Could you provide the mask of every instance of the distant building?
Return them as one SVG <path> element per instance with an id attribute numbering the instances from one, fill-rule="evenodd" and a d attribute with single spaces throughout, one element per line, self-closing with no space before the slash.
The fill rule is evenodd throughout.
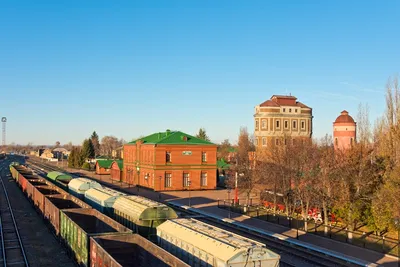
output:
<path id="1" fill-rule="evenodd" d="M 338 116 L 333 124 L 333 128 L 334 146 L 335 149 L 347 149 L 351 147 L 356 141 L 356 123 L 346 110 L 343 110 L 340 116 Z"/>
<path id="2" fill-rule="evenodd" d="M 112 157 L 115 159 L 123 159 L 123 146 L 119 147 L 115 149 L 112 150 Z"/>
<path id="3" fill-rule="evenodd" d="M 254 122 L 255 120 L 255 132 L 254 130 L 255 144 L 257 149 L 269 147 L 277 145 L 283 145 L 288 140 L 292 142 L 296 142 L 296 140 L 311 139 L 313 127 L 312 122 L 313 117 L 311 108 L 300 102 L 298 102 L 296 97 L 292 96 L 273 95 L 270 100 L 268 100 L 255 107 Z"/>
<path id="4" fill-rule="evenodd" d="M 125 176 L 124 180 L 132 184 L 153 189 L 157 191 L 176 190 L 182 190 L 215 189 L 217 180 L 216 178 L 217 168 L 217 145 L 207 141 L 200 139 L 179 131 L 168 131 L 152 134 L 124 145 L 123 175 Z"/>
<path id="5" fill-rule="evenodd" d="M 52 153 L 53 153 L 55 159 L 56 157 L 58 160 L 67 159 L 70 153 L 71 152 L 66 149 L 61 147 L 60 147 L 53 149 Z"/>

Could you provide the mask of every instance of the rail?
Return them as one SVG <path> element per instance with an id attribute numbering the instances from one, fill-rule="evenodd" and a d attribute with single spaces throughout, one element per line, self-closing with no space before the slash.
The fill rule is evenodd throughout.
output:
<path id="1" fill-rule="evenodd" d="M 1 185 L 0 190 L 2 190 L 4 197 L 1 197 L 0 224 L 0 229 L 2 248 L 2 256 L 3 266 L 6 267 L 10 265 L 17 265 L 29 267 L 29 263 L 27 258 L 23 244 L 18 228 L 11 205 L 6 188 L 3 181 L 3 178 L 0 174 L 0 181 Z M 12 256 L 8 257 L 7 252 L 13 250 Z M 11 226 L 11 228 L 5 228 L 4 225 Z M 19 250 L 19 254 L 14 252 Z"/>

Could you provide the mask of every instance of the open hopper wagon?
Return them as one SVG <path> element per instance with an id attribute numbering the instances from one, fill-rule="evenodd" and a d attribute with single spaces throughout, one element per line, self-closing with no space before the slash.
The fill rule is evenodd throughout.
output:
<path id="1" fill-rule="evenodd" d="M 175 267 L 189 267 L 189 265 L 153 243 L 137 234 L 130 235 L 112 235 L 96 237 L 90 237 L 90 259 L 91 267 L 101 267 L 105 266 L 112 267 L 134 267 L 138 266 L 155 267 L 166 267 L 170 266 Z"/>
<path id="2" fill-rule="evenodd" d="M 57 194 L 55 195 L 47 195 L 44 200 L 44 217 L 49 221 L 53 228 L 54 232 L 58 235 L 60 230 L 60 211 L 68 209 L 86 208 L 88 209 L 92 207 L 81 200 L 69 194 Z"/>
<path id="3" fill-rule="evenodd" d="M 60 211 L 60 234 L 62 239 L 73 253 L 79 265 L 84 266 L 89 266 L 89 253 L 90 245 L 89 241 L 90 237 L 114 234 L 128 234 L 133 232 L 129 229 L 94 209 L 70 209 Z"/>

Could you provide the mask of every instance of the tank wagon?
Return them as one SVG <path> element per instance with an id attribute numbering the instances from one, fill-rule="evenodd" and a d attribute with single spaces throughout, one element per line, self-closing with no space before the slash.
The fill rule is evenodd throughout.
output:
<path id="1" fill-rule="evenodd" d="M 280 256 L 266 248 L 264 244 L 221 229 L 194 219 L 181 218 L 167 221 L 157 227 L 157 234 L 159 245 L 191 266 L 216 266 L 221 267 L 236 266 L 234 267 L 245 266 L 275 267 L 279 266 Z"/>
<path id="2" fill-rule="evenodd" d="M 190 266 L 168 252 L 137 234 L 133 234 L 131 235 L 112 235 L 97 237 L 90 237 L 90 261 L 91 267 L 100 267 L 104 266 L 113 267 L 134 267 L 138 266 L 155 267 L 165 267 L 169 266 L 178 267 L 188 267 Z"/>
<path id="3" fill-rule="evenodd" d="M 60 233 L 61 237 L 68 247 L 73 253 L 79 265 L 84 266 L 89 266 L 89 238 L 99 236 L 113 234 L 128 234 L 133 232 L 129 229 L 94 209 L 70 209 L 60 211 Z"/>
<path id="4" fill-rule="evenodd" d="M 73 195 L 79 198 L 80 199 L 84 199 L 85 193 L 88 190 L 92 188 L 102 188 L 102 186 L 97 182 L 90 179 L 84 178 L 78 178 L 71 180 L 68 185 L 68 191 Z"/>
<path id="5" fill-rule="evenodd" d="M 68 191 L 68 186 L 69 182 L 73 179 L 72 176 L 60 172 L 55 171 L 47 173 L 47 178 L 56 185 L 60 187 L 64 190 Z"/>
<path id="6" fill-rule="evenodd" d="M 105 214 L 109 216 L 112 216 L 113 212 L 113 206 L 118 197 L 125 196 L 127 195 L 125 194 L 109 188 L 103 187 L 101 188 L 92 188 L 86 191 L 85 194 L 85 202 L 92 206 L 92 207 Z"/>
<path id="7" fill-rule="evenodd" d="M 72 209 L 83 208 L 89 209 L 92 207 L 87 204 L 81 200 L 69 194 L 57 194 L 55 195 L 47 195 L 44 200 L 44 215 L 45 219 L 49 221 L 53 230 L 58 236 L 60 231 L 60 210 Z"/>
<path id="8" fill-rule="evenodd" d="M 113 218 L 124 225 L 141 235 L 150 239 L 152 238 L 156 239 L 156 227 L 167 220 L 178 218 L 176 212 L 171 208 L 158 202 L 139 196 L 124 196 L 117 198 L 113 206 Z"/>

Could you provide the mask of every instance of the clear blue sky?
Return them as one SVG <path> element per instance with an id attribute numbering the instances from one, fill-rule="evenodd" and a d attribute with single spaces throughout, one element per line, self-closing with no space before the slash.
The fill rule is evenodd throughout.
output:
<path id="1" fill-rule="evenodd" d="M 71 141 L 77 145 L 95 129 L 100 136 L 111 134 L 127 140 L 169 128 L 193 134 L 204 126 L 212 140 L 218 142 L 226 138 L 235 141 L 241 125 L 252 131 L 254 106 L 268 99 L 274 94 L 290 93 L 314 109 L 314 137 L 321 137 L 332 131 L 332 122 L 344 108 L 355 116 L 359 102 L 370 104 L 371 121 L 383 113 L 384 107 L 384 88 L 388 77 L 399 72 L 400 56 L 400 1 L 222 1 L 188 0 L 140 1 L 21 1 L 0 1 L 0 87 L 1 93 L 0 116 L 7 116 L 7 142 L 43 144 L 66 143 Z"/>

